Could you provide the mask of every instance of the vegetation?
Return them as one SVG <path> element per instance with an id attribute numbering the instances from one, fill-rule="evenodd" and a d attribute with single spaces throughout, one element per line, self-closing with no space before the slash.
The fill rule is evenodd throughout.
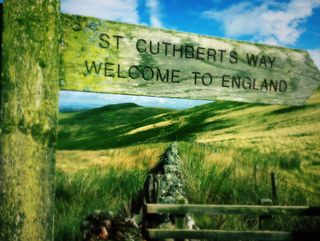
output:
<path id="1" fill-rule="evenodd" d="M 302 107 L 294 107 L 226 102 L 217 102 L 179 111 L 164 109 L 143 107 L 132 104 L 123 104 L 108 106 L 93 110 L 60 114 L 59 139 L 59 148 L 57 166 L 60 171 L 57 177 L 56 240 L 76 240 L 79 234 L 79 224 L 84 217 L 95 209 L 108 209 L 118 212 L 129 212 L 131 199 L 137 196 L 149 169 L 153 167 L 169 142 L 177 141 L 183 168 L 187 193 L 190 203 L 257 204 L 261 198 L 272 198 L 271 192 L 270 175 L 271 171 L 275 172 L 277 177 L 278 205 L 320 205 L 319 184 L 320 169 L 319 160 L 320 91 L 317 91 L 310 99 L 307 105 Z M 258 217 L 247 217 L 219 216 L 215 218 L 202 216 L 196 216 L 197 224 L 202 227 L 245 230 L 258 228 Z M 302 229 L 315 230 L 319 228 L 320 222 L 319 218 L 276 218 L 273 224 L 273 229 L 290 230 Z"/>
<path id="2" fill-rule="evenodd" d="M 95 210 L 111 210 L 116 213 L 123 212 L 130 209 L 130 201 L 138 195 L 145 178 L 145 170 L 135 169 L 130 169 L 110 168 L 106 169 L 95 167 L 78 173 L 70 177 L 62 172 L 57 172 L 56 201 L 56 222 L 57 228 L 55 234 L 55 240 L 63 241 L 64 240 L 81 240 L 80 224 L 89 213 Z"/>

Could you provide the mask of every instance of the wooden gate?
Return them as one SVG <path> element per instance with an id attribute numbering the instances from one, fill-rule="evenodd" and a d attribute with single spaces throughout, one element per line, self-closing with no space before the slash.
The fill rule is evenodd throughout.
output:
<path id="1" fill-rule="evenodd" d="M 296 206 L 273 206 L 251 205 L 215 205 L 181 204 L 145 204 L 144 210 L 145 216 L 157 214 L 170 214 L 176 218 L 180 219 L 187 214 L 199 214 L 222 215 L 240 215 L 267 216 L 276 215 L 299 216 L 320 216 L 320 207 Z M 190 230 L 185 228 L 184 222 L 176 222 L 175 229 L 146 229 L 145 232 L 146 239 L 150 240 L 157 239 L 177 239 L 181 240 L 185 239 L 224 240 L 268 240 L 273 241 L 301 240 L 305 241 L 310 240 L 320 240 L 320 232 L 294 232 L 272 231 L 268 230 L 252 231 L 215 230 Z"/>

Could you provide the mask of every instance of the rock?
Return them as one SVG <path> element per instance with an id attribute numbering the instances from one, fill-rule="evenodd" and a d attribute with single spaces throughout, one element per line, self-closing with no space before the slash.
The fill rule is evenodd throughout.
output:
<path id="1" fill-rule="evenodd" d="M 141 241 L 143 240 L 140 228 L 133 218 L 127 218 L 119 216 L 114 216 L 112 212 L 106 211 L 97 210 L 92 213 L 87 217 L 85 221 L 82 222 L 81 228 L 83 235 L 83 241 L 113 240 L 114 241 Z"/>
<path id="2" fill-rule="evenodd" d="M 159 203 L 174 204 L 186 204 L 189 202 L 185 196 L 185 189 L 183 174 L 181 170 L 181 161 L 178 152 L 177 143 L 171 143 L 164 153 L 160 158 L 160 162 L 151 172 L 155 176 L 150 175 L 149 175 L 146 181 L 148 187 L 153 187 L 158 185 L 154 180 L 156 175 L 162 174 L 161 182 L 160 187 L 154 189 L 160 188 L 160 192 L 152 192 L 152 188 L 147 188 L 148 191 L 143 194 L 149 198 L 146 198 L 147 202 L 155 203 L 154 199 L 155 200 L 159 199 Z M 174 227 L 174 219 L 171 215 L 158 214 L 154 214 L 146 223 L 146 227 L 154 228 L 156 227 L 160 228 L 169 227 Z M 186 214 L 186 228 L 191 229 L 197 228 L 193 219 L 190 215 Z M 158 194 L 156 193 L 160 193 L 160 197 L 152 196 Z"/>
<path id="3" fill-rule="evenodd" d="M 168 214 L 155 214 L 149 215 L 147 220 L 142 220 L 142 215 L 135 215 L 131 218 L 113 215 L 113 213 L 109 211 L 105 211 L 97 210 L 88 216 L 82 223 L 83 241 L 109 240 L 118 241 L 142 241 L 143 239 L 140 226 L 138 224 L 142 223 L 145 228 L 163 228 L 168 229 L 175 228 L 175 218 Z M 159 163 L 151 172 L 148 176 L 145 182 L 143 192 L 138 198 L 142 205 L 144 199 L 149 203 L 155 203 L 155 202 L 171 204 L 187 204 L 188 200 L 185 196 L 183 176 L 181 169 L 181 164 L 176 143 L 172 143 L 161 157 Z M 195 229 L 197 228 L 193 219 L 190 215 L 186 214 L 186 228 L 191 229 Z"/>

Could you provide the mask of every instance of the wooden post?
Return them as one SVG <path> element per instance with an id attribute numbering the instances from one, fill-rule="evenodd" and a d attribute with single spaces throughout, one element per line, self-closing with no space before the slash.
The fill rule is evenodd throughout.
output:
<path id="1" fill-rule="evenodd" d="M 54 192 L 55 151 L 57 136 L 56 128 L 58 111 L 59 71 L 60 8 L 60 0 L 36 0 L 32 1 L 26 0 L 5 0 L 3 6 L 3 14 L 2 57 L 2 62 L 0 88 L 0 232 L 0 240 L 13 241 L 52 241 L 54 237 L 53 233 L 54 209 Z"/>
<path id="2" fill-rule="evenodd" d="M 0 76 L 2 72 L 2 44 L 3 40 L 2 42 L 3 26 L 3 5 L 4 4 L 0 3 Z M 1 102 L 1 95 L 0 97 L 0 104 Z M 1 76 L 0 78 L 2 78 Z"/>
<path id="3" fill-rule="evenodd" d="M 234 163 L 234 174 L 233 181 L 234 185 L 236 184 L 237 180 L 236 181 L 237 173 L 237 161 L 235 158 Z M 237 193 L 236 188 L 234 188 L 232 189 L 234 194 L 234 198 L 236 202 L 236 204 L 238 203 L 237 198 Z"/>
<path id="4" fill-rule="evenodd" d="M 175 217 L 175 221 L 176 229 L 184 229 L 185 227 L 185 215 L 178 215 Z"/>
<path id="5" fill-rule="evenodd" d="M 176 229 L 184 229 L 186 224 L 185 223 L 185 217 L 187 216 L 183 215 L 179 215 L 175 216 L 175 225 Z M 175 241 L 184 241 L 184 239 L 175 239 Z"/>
<path id="6" fill-rule="evenodd" d="M 178 215 L 176 216 L 175 217 L 175 225 L 176 229 L 184 229 L 186 225 L 185 222 L 186 216 L 184 215 Z M 184 239 L 182 238 L 178 238 L 180 239 L 175 239 L 175 241 L 184 241 Z"/>
<path id="7" fill-rule="evenodd" d="M 255 195 L 257 192 L 257 164 L 254 164 L 253 167 L 253 173 L 254 187 Z"/>
<path id="8" fill-rule="evenodd" d="M 186 225 L 186 213 L 182 214 L 179 214 L 175 216 L 175 225 L 176 229 L 184 229 Z M 181 196 L 177 197 L 177 203 L 180 204 L 187 204 L 187 199 L 185 198 L 186 197 Z M 175 239 L 175 241 L 184 241 L 184 239 Z"/>
<path id="9" fill-rule="evenodd" d="M 157 189 L 156 196 L 156 203 L 159 203 L 161 195 L 162 189 L 161 191 L 162 187 L 162 176 L 161 174 L 157 174 L 156 180 L 157 182 L 157 187 L 156 191 Z"/>
<path id="10" fill-rule="evenodd" d="M 272 200 L 274 205 L 278 203 L 278 200 L 276 186 L 276 174 L 273 172 L 271 172 L 271 178 L 272 194 Z"/>
<path id="11" fill-rule="evenodd" d="M 153 190 L 152 195 L 153 197 L 152 196 L 153 203 L 157 203 L 158 186 L 157 183 L 158 185 L 158 176 L 159 175 L 155 174 L 153 176 L 153 184 L 152 182 Z"/>
<path id="12" fill-rule="evenodd" d="M 153 182 L 154 182 L 153 175 L 151 174 L 149 174 L 146 180 L 144 190 L 144 194 L 146 202 L 147 203 L 153 203 L 153 192 L 154 194 L 153 187 L 154 189 Z"/>
<path id="13" fill-rule="evenodd" d="M 157 194 L 157 184 L 156 186 L 157 180 L 157 175 L 151 174 L 149 174 L 146 181 L 145 186 L 144 194 L 146 202 L 147 203 L 155 203 L 157 198 L 156 196 Z M 155 228 L 158 226 L 158 222 L 159 214 L 147 214 L 146 212 L 144 216 L 145 220 L 145 227 L 150 228 Z"/>
<path id="14" fill-rule="evenodd" d="M 259 229 L 262 230 L 270 230 L 272 226 L 272 216 L 270 215 L 260 215 L 259 218 Z M 260 202 L 261 205 L 265 205 L 270 206 L 272 205 L 272 201 L 269 199 L 261 199 Z"/>

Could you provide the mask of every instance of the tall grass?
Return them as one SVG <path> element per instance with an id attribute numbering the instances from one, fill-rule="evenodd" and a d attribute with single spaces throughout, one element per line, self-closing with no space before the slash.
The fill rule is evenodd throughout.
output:
<path id="1" fill-rule="evenodd" d="M 110 210 L 116 213 L 123 212 L 130 207 L 131 200 L 137 196 L 143 185 L 146 175 L 146 170 L 142 169 L 135 169 L 127 170 L 116 168 L 103 169 L 98 167 L 94 167 L 77 173 L 72 175 L 67 175 L 62 172 L 58 172 L 56 178 L 56 222 L 55 240 L 60 241 L 72 241 L 81 240 L 80 231 L 79 227 L 81 222 L 87 215 L 95 210 Z"/>
<path id="2" fill-rule="evenodd" d="M 273 153 L 265 154 L 260 154 L 252 150 L 247 149 L 233 156 L 233 161 L 228 163 L 213 159 L 212 151 L 219 157 L 219 150 L 210 148 L 198 144 L 184 143 L 180 143 L 179 149 L 181 154 L 183 172 L 186 178 L 185 179 L 186 190 L 190 203 L 213 204 L 230 204 L 253 205 L 260 204 L 260 199 L 272 199 L 271 182 L 271 171 L 277 173 L 281 173 L 282 169 L 289 170 L 299 170 L 300 166 L 298 161 L 300 160 L 296 153 L 292 153 L 287 156 Z M 248 216 L 225 216 L 223 215 L 212 217 L 205 215 L 195 217 L 198 225 L 202 228 L 235 229 L 240 230 L 259 229 L 258 217 Z M 277 185 L 278 201 L 275 205 L 320 205 L 320 195 L 308 192 L 285 180 L 279 179 Z M 320 227 L 320 218 L 282 217 L 275 217 L 273 223 L 273 229 L 286 230 L 318 230 Z M 252 168 L 259 163 L 259 168 L 255 175 Z M 288 159 L 288 164 L 283 162 Z"/>
<path id="3" fill-rule="evenodd" d="M 186 195 L 190 203 L 211 204 L 244 204 L 253 205 L 258 204 L 260 199 L 272 199 L 270 172 L 274 171 L 277 175 L 278 205 L 320 205 L 320 197 L 305 191 L 298 186 L 292 185 L 280 179 L 286 173 L 301 173 L 300 163 L 301 157 L 296 153 L 281 154 L 273 153 L 260 153 L 252 149 L 232 150 L 186 142 L 179 142 L 178 147 L 182 163 L 182 168 L 185 178 Z M 74 241 L 79 240 L 80 236 L 79 224 L 91 212 L 98 209 L 111 210 L 118 213 L 130 208 L 130 203 L 132 199 L 136 198 L 142 188 L 148 171 L 155 163 L 155 159 L 166 144 L 162 144 L 157 152 L 154 146 L 142 145 L 138 147 L 119 150 L 116 156 L 121 153 L 123 163 L 119 165 L 115 161 L 112 165 L 97 167 L 89 167 L 74 173 L 58 172 L 56 180 L 56 230 L 55 235 L 57 241 Z M 252 216 L 213 216 L 204 215 L 195 217 L 197 225 L 202 228 L 246 230 L 258 229 L 258 217 Z M 320 218 L 273 217 L 273 230 L 316 230 L 320 228 Z M 254 164 L 258 166 L 255 180 L 253 171 Z M 114 152 L 110 151 L 102 154 L 110 155 Z M 132 164 L 126 163 L 125 157 L 131 157 L 126 160 Z M 145 156 L 153 156 L 152 160 Z M 290 183 L 293 179 L 288 179 Z"/>

